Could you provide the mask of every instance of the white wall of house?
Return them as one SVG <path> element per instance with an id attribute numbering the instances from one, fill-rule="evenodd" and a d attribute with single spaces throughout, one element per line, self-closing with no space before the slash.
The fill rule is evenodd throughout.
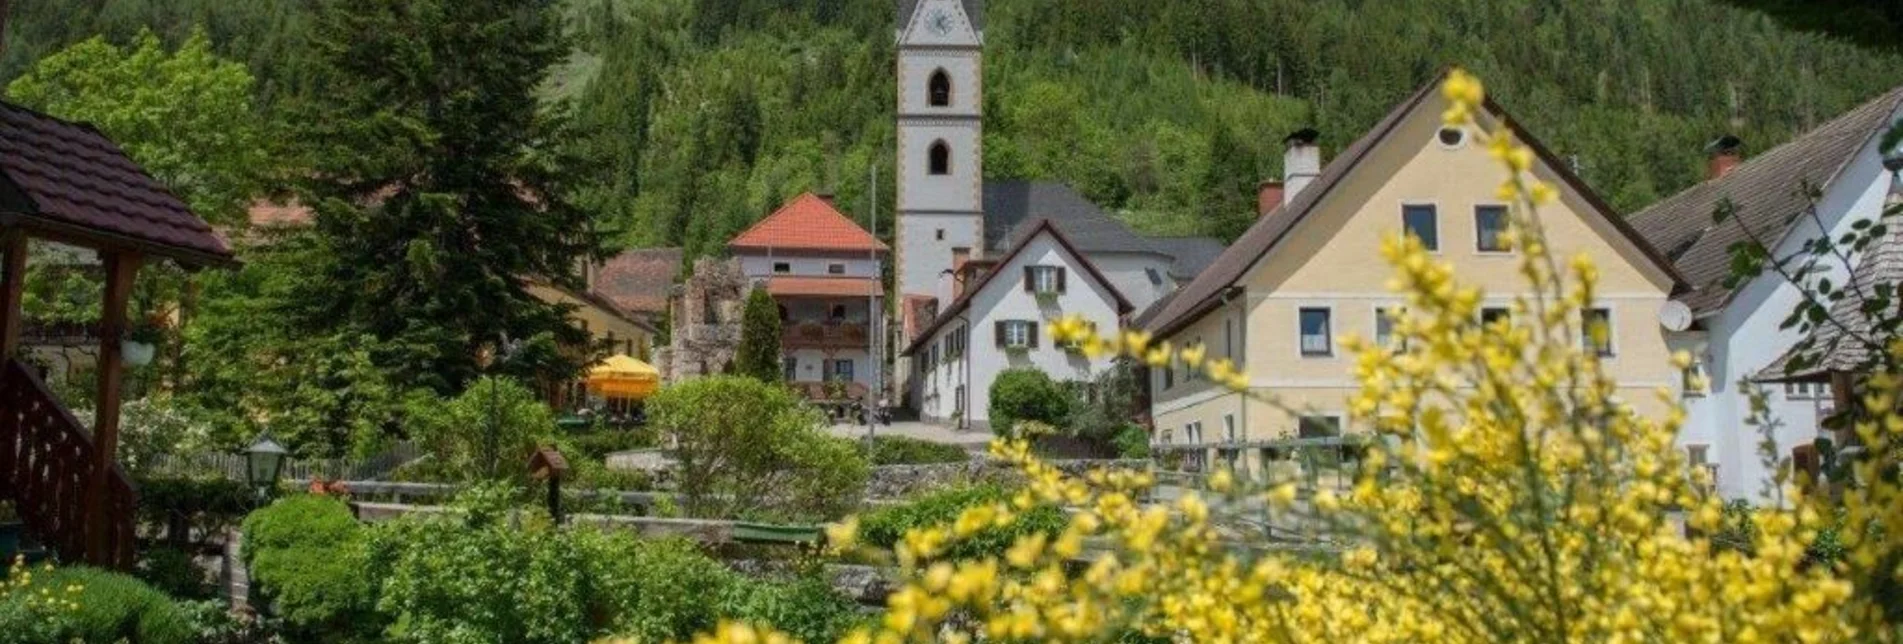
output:
<path id="1" fill-rule="evenodd" d="M 1710 461 L 1717 463 L 1720 491 L 1725 497 L 1763 502 L 1770 500 L 1761 493 L 1774 472 L 1763 465 L 1761 428 L 1746 424 L 1751 414 L 1748 390 L 1739 382 L 1754 377 L 1802 338 L 1796 330 L 1778 328 L 1802 297 L 1800 290 L 1777 275 L 1765 274 L 1748 283 L 1722 311 L 1701 320 L 1707 329 L 1702 338 L 1693 333 L 1678 334 L 1673 343 L 1689 350 L 1702 342 L 1705 348 L 1699 355 L 1711 383 L 1707 395 L 1687 397 L 1688 418 L 1677 442 L 1682 446 L 1706 445 Z M 1847 231 L 1855 220 L 1878 217 L 1891 177 L 1882 167 L 1875 139 L 1859 153 L 1819 202 L 1818 215 L 1833 238 Z M 1818 409 L 1829 405 L 1826 392 L 1821 400 L 1789 395 L 1783 385 L 1766 384 L 1771 413 L 1777 422 L 1773 436 L 1778 459 L 1788 461 L 1793 447 L 1812 443 L 1817 436 Z M 1798 246 L 1824 232 L 1813 221 L 1805 220 L 1798 224 L 1773 254 L 1784 256 L 1798 252 Z M 1832 281 L 1843 283 L 1840 266 Z"/>
<path id="2" fill-rule="evenodd" d="M 787 352 L 785 359 L 795 361 L 792 382 L 823 382 L 831 379 L 839 361 L 851 362 L 852 381 L 870 388 L 874 386 L 875 367 L 869 353 L 862 349 L 827 350 L 817 349 L 798 349 Z"/>
<path id="3" fill-rule="evenodd" d="M 741 261 L 742 272 L 749 277 L 760 278 L 781 275 L 820 277 L 847 277 L 880 278 L 880 261 L 863 253 L 847 255 L 839 254 L 774 254 L 746 252 L 734 255 Z M 775 265 L 786 264 L 788 272 L 776 272 Z M 830 272 L 832 266 L 840 266 L 844 272 L 838 273 Z"/>
<path id="4" fill-rule="evenodd" d="M 1173 259 L 1149 253 L 1091 253 L 1089 258 L 1105 276 L 1130 302 L 1136 311 L 1141 312 L 1158 300 L 1175 290 L 1177 285 L 1170 275 Z"/>
<path id="5" fill-rule="evenodd" d="M 969 347 L 968 318 L 961 317 L 947 323 L 934 337 L 933 343 L 911 357 L 912 364 L 929 365 L 913 382 L 910 401 L 914 408 L 920 410 L 921 417 L 927 421 L 961 426 L 965 418 L 961 404 L 970 362 L 964 358 Z"/>
<path id="6" fill-rule="evenodd" d="M 1039 369 L 1059 381 L 1092 379 L 1109 365 L 1109 358 L 1087 359 L 1081 354 L 1053 344 L 1049 335 L 1050 322 L 1071 315 L 1081 315 L 1107 333 L 1118 328 L 1119 317 L 1113 292 L 1090 277 L 1080 258 L 1070 255 L 1050 234 L 1040 234 L 1010 261 L 996 269 L 1001 273 L 975 293 L 963 318 L 969 321 L 968 346 L 962 360 L 945 360 L 920 383 L 918 399 L 928 419 L 943 421 L 958 407 L 953 395 L 957 385 L 969 382 L 965 419 L 971 428 L 989 428 L 989 388 L 1001 371 L 1014 368 Z M 1066 291 L 1052 296 L 1042 296 L 1026 291 L 1023 276 L 1026 266 L 1062 266 L 1066 272 Z M 1036 347 L 1013 350 L 999 346 L 997 322 L 1001 321 L 1026 321 L 1035 323 Z M 942 343 L 944 336 L 957 330 L 955 322 L 937 331 L 931 341 Z"/>

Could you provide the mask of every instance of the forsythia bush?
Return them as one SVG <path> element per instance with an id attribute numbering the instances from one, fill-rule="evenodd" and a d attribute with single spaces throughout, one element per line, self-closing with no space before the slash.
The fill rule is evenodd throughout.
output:
<path id="1" fill-rule="evenodd" d="M 1190 492 L 1165 505 L 1144 500 L 1154 481 L 1144 472 L 1099 472 L 1071 478 L 1032 456 L 1024 442 L 996 442 L 993 453 L 1019 464 L 1032 484 L 1012 499 L 966 507 L 950 524 L 909 531 L 895 548 L 908 583 L 891 597 L 882 622 L 846 638 L 853 642 L 924 640 L 1086 641 L 1134 635 L 1194 642 L 1797 642 L 1898 640 L 1893 603 L 1902 548 L 1881 526 L 1903 524 L 1891 437 L 1903 432 L 1898 374 L 1877 374 L 1867 382 L 1866 417 L 1856 428 L 1871 457 L 1858 465 L 1859 482 L 1836 499 L 1804 498 L 1788 485 L 1789 508 L 1759 511 L 1747 547 L 1714 545 L 1708 537 L 1724 528 L 1722 500 L 1703 493 L 1702 472 L 1689 472 L 1672 442 L 1683 416 L 1667 391 L 1663 419 L 1634 413 L 1581 336 L 1608 333 L 1605 328 L 1584 328 L 1581 313 L 1593 303 L 1597 272 L 1587 259 L 1556 260 L 1548 252 L 1537 211 L 1557 194 L 1532 176 L 1533 154 L 1503 130 L 1482 136 L 1509 173 L 1500 195 L 1516 203 L 1510 232 L 1528 288 L 1510 321 L 1475 324 L 1482 292 L 1458 283 L 1450 268 L 1407 239 L 1383 245 L 1408 309 L 1394 329 L 1402 350 L 1348 339 L 1361 391 L 1348 402 L 1357 424 L 1378 432 L 1358 483 L 1347 493 L 1302 490 L 1292 481 L 1245 489 L 1224 471 L 1210 475 L 1207 495 Z M 1129 355 L 1159 366 L 1175 361 L 1247 394 L 1247 379 L 1227 361 L 1205 361 L 1199 350 L 1176 351 L 1135 331 L 1104 339 L 1076 321 L 1059 321 L 1052 330 L 1058 342 L 1077 342 L 1086 353 Z M 1000 557 L 953 558 L 959 544 L 1047 506 L 1075 509 L 1063 531 L 1024 535 Z M 1268 510 L 1303 516 L 1332 556 L 1273 549 L 1238 519 Z M 1445 119 L 1472 128 L 1483 94 L 1477 80 L 1456 71 L 1442 90 L 1454 105 Z M 1847 558 L 1835 566 L 1807 563 L 1806 546 L 1837 520 Z M 702 641 L 781 641 L 767 625 L 728 623 Z M 851 545 L 859 526 L 852 519 L 831 530 L 836 543 Z"/>

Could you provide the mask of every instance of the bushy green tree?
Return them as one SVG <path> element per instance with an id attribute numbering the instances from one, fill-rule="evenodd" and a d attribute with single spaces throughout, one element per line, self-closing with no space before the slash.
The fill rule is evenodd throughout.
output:
<path id="1" fill-rule="evenodd" d="M 1028 421 L 1042 423 L 1059 428 L 1067 427 L 1071 409 L 1071 393 L 1040 370 L 1025 368 L 1013 368 L 1000 373 L 989 389 L 989 421 L 993 432 L 1001 436 L 1013 436 L 1019 423 Z"/>
<path id="2" fill-rule="evenodd" d="M 683 510 L 696 517 L 773 517 L 830 519 L 857 505 L 870 469 L 854 443 L 823 434 L 820 415 L 783 387 L 744 377 L 717 376 L 686 381 L 665 388 L 647 402 L 650 423 L 675 441 L 676 472 Z"/>
<path id="3" fill-rule="evenodd" d="M 736 351 L 736 374 L 754 378 L 763 382 L 778 383 L 784 379 L 781 347 L 782 329 L 777 304 L 764 288 L 755 288 L 751 290 L 744 307 L 740 341 Z"/>
<path id="4" fill-rule="evenodd" d="M 433 455 L 431 461 L 424 464 L 440 478 L 448 480 L 495 480 L 526 481 L 528 460 L 538 447 L 549 443 L 556 430 L 552 411 L 528 388 L 509 378 L 489 376 L 475 381 L 460 395 L 452 399 L 420 398 L 412 401 L 407 424 L 411 438 Z"/>
<path id="5" fill-rule="evenodd" d="M 515 374 L 560 380 L 574 376 L 582 364 L 557 347 L 587 345 L 589 336 L 567 320 L 570 307 L 543 302 L 528 292 L 523 279 L 539 277 L 578 287 L 577 261 L 597 251 L 587 217 L 567 203 L 566 158 L 555 154 L 551 141 L 564 135 L 560 111 L 542 106 L 537 91 L 569 50 L 556 5 L 538 0 L 431 0 L 398 3 L 385 0 L 328 0 L 317 3 L 307 69 L 313 91 L 294 108 L 307 179 L 299 184 L 299 198 L 315 210 L 314 252 L 297 297 L 313 304 L 296 326 L 306 330 L 351 329 L 379 340 L 382 350 L 370 358 L 400 387 L 453 393 L 484 371 L 482 356 L 495 354 L 505 338 L 531 343 L 498 368 Z"/>

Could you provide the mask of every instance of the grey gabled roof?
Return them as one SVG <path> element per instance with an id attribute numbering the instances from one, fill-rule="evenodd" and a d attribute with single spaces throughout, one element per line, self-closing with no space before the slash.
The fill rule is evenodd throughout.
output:
<path id="1" fill-rule="evenodd" d="M 984 7 L 984 0 L 962 0 L 962 6 L 970 23 L 975 30 L 982 32 L 985 28 Z M 922 0 L 896 0 L 896 29 L 902 31 L 910 24 L 912 17 Z"/>
<path id="2" fill-rule="evenodd" d="M 1189 280 L 1208 268 L 1225 249 L 1225 245 L 1219 240 L 1208 237 L 1151 237 L 1146 239 L 1149 245 L 1158 251 L 1175 259 L 1171 268 L 1171 276 L 1180 280 Z"/>
<path id="3" fill-rule="evenodd" d="M 1832 372 L 1865 373 L 1876 365 L 1884 333 L 1872 331 L 1873 322 L 1895 319 L 1898 306 L 1893 294 L 1889 306 L 1880 310 L 1864 311 L 1865 303 L 1881 300 L 1878 288 L 1893 289 L 1903 282 L 1903 222 L 1891 220 L 1887 223 L 1885 234 L 1867 246 L 1842 291 L 1847 294 L 1830 305 L 1829 319 L 1812 328 L 1806 341 L 1798 343 L 1757 375 L 1763 381 L 1798 381 L 1827 379 Z M 1903 205 L 1903 180 L 1894 179 L 1886 208 Z"/>
<path id="4" fill-rule="evenodd" d="M 1629 217 L 1630 222 L 1646 239 L 1669 256 L 1693 290 L 1679 299 L 1700 315 L 1724 308 L 1736 290 L 1723 284 L 1730 273 L 1730 247 L 1747 238 L 1743 225 L 1768 243 L 1782 239 L 1798 216 L 1809 207 L 1806 184 L 1825 190 L 1866 143 L 1886 129 L 1903 98 L 1901 86 L 1805 134 L 1741 164 L 1719 179 L 1706 181 L 1659 202 Z M 1735 215 L 1721 224 L 1714 224 L 1712 210 L 1727 197 L 1736 206 Z"/>
<path id="5" fill-rule="evenodd" d="M 1002 253 L 1013 245 L 1040 221 L 1049 219 L 1082 253 L 1143 253 L 1164 254 L 1119 221 L 1067 185 L 1054 181 L 985 181 L 983 189 L 985 248 L 988 253 Z"/>

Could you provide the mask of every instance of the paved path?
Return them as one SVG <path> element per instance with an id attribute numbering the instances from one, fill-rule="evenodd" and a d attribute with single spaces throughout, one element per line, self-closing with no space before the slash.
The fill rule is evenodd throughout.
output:
<path id="1" fill-rule="evenodd" d="M 914 421 L 901 421 L 886 425 L 877 425 L 874 429 L 875 435 L 899 435 L 937 443 L 962 445 L 975 450 L 983 450 L 993 437 L 989 432 L 975 431 L 960 431 L 949 427 Z M 865 425 L 834 424 L 828 427 L 828 431 L 835 436 L 850 438 L 863 438 L 866 434 L 867 429 Z"/>

